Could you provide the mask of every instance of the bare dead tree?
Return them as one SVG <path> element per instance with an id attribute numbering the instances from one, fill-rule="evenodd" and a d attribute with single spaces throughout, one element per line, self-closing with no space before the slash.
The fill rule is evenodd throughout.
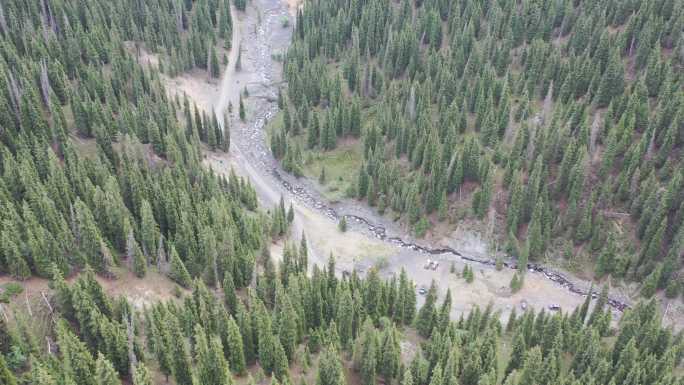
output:
<path id="1" fill-rule="evenodd" d="M 208 49 L 207 50 L 206 64 L 207 70 L 207 80 L 210 81 L 211 81 L 212 77 L 211 58 L 211 53 L 212 49 L 211 47 Z"/>
<path id="2" fill-rule="evenodd" d="M 546 124 L 545 123 L 550 120 L 550 117 L 553 106 L 553 80 L 549 83 L 549 88 L 544 100 L 543 104 L 542 113 L 542 123 Z"/>
<path id="3" fill-rule="evenodd" d="M 48 13 L 47 8 L 46 0 L 41 0 L 41 10 L 40 10 L 42 22 L 42 26 L 43 34 L 45 41 L 47 41 L 49 37 L 50 25 L 50 21 Z"/>
<path id="4" fill-rule="evenodd" d="M 6 22 L 4 14 L 3 4 L 4 3 L 0 2 L 0 32 L 3 32 L 1 33 L 5 34 L 8 32 L 8 28 Z"/>
<path id="5" fill-rule="evenodd" d="M 177 30 L 179 33 L 183 31 L 182 15 L 182 11 L 181 9 L 182 5 L 180 4 L 180 0 L 176 2 L 174 2 L 174 10 L 176 14 L 176 24 Z"/>
<path id="6" fill-rule="evenodd" d="M 20 105 L 21 95 L 21 90 L 18 85 L 16 81 L 12 72 L 8 70 L 7 77 L 7 81 L 9 85 L 10 96 L 14 111 L 17 121 L 21 123 Z"/>
<path id="7" fill-rule="evenodd" d="M 129 362 L 131 366 L 131 373 L 137 366 L 137 358 L 135 354 L 134 347 L 134 332 L 132 319 L 132 315 L 124 314 L 124 322 L 126 326 L 127 330 L 127 336 L 128 350 Z"/>
<path id="8" fill-rule="evenodd" d="M 157 268 L 160 273 L 166 265 L 167 260 L 167 256 L 164 247 L 164 238 L 162 234 L 160 234 L 159 240 L 159 244 L 157 252 Z"/>
<path id="9" fill-rule="evenodd" d="M 651 134 L 649 141 L 649 144 L 647 150 L 646 159 L 651 159 L 655 150 L 655 145 L 656 131 L 657 130 L 653 129 L 650 134 Z"/>
<path id="10" fill-rule="evenodd" d="M 58 32 L 57 24 L 52 11 L 49 1 L 45 0 L 45 4 L 46 12 L 48 18 L 49 24 L 52 30 L 56 35 Z"/>
<path id="11" fill-rule="evenodd" d="M 62 16 L 64 25 L 68 30 L 70 28 L 70 24 L 67 16 L 65 12 L 64 11 Z"/>
<path id="12" fill-rule="evenodd" d="M 33 318 L 33 313 L 28 299 L 28 295 L 26 291 L 25 294 L 25 300 L 27 311 L 30 317 Z"/>
<path id="13" fill-rule="evenodd" d="M 415 120 L 416 111 L 416 94 L 415 85 L 411 87 L 409 97 L 407 101 L 407 107 L 406 109 L 409 117 L 411 121 Z"/>
<path id="14" fill-rule="evenodd" d="M 41 68 L 40 79 L 41 95 L 44 103 L 49 112 L 51 112 L 51 107 L 50 103 L 49 94 L 50 85 L 49 81 L 47 65 L 45 59 L 42 59 L 40 64 Z"/>
<path id="15" fill-rule="evenodd" d="M 41 295 L 45 303 L 49 310 L 49 314 L 52 314 L 54 310 L 49 301 L 46 295 L 43 291 L 41 291 Z"/>
<path id="16" fill-rule="evenodd" d="M 6 322 L 9 322 L 9 319 L 7 315 L 3 305 L 1 303 L 0 306 L 0 314 L 2 314 Z"/>
<path id="17" fill-rule="evenodd" d="M 589 148 L 590 155 L 593 155 L 596 149 L 596 142 L 601 125 L 601 114 L 597 112 L 594 117 L 594 121 L 593 121 L 590 133 L 590 137 Z"/>

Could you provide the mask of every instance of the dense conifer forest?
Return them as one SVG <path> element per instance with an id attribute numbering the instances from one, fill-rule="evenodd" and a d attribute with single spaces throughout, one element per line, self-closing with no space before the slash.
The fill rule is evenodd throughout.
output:
<path id="1" fill-rule="evenodd" d="M 162 10 L 181 3 L 169 2 L 166 8 L 151 4 L 137 12 L 134 6 L 143 7 L 144 2 L 110 1 L 74 2 L 50 1 L 34 2 L 15 1 L 3 3 L 0 21 L 2 28 L 0 92 L 0 223 L 0 265 L 3 271 L 19 279 L 35 275 L 50 278 L 57 270 L 64 275 L 88 265 L 103 275 L 114 265 L 127 262 L 143 277 L 147 265 L 157 265 L 177 278 L 185 274 L 205 275 L 214 282 L 230 271 L 241 284 L 250 279 L 254 251 L 260 249 L 264 219 L 250 211 L 256 210 L 256 196 L 249 184 L 237 177 L 222 179 L 201 168 L 200 140 L 212 147 L 227 149 L 229 142 L 216 120 L 184 100 L 169 100 L 156 72 L 143 70 L 123 42 L 145 37 L 146 44 L 173 52 L 176 44 L 191 44 L 194 29 L 182 30 L 182 43 L 167 40 L 169 34 L 158 34 L 152 25 L 168 25 L 174 18 L 162 19 Z M 195 16 L 211 27 L 210 16 L 197 16 L 213 6 L 208 2 L 197 2 L 190 13 L 191 1 L 178 10 L 181 21 Z M 214 30 L 205 33 L 213 37 Z"/>
<path id="2" fill-rule="evenodd" d="M 0 378 L 3 384 L 33 384 L 120 385 L 123 381 L 137 385 L 172 383 L 181 385 L 210 384 L 307 384 L 310 377 L 318 385 L 395 383 L 404 385 L 585 384 L 644 384 L 679 385 L 684 381 L 676 376 L 684 353 L 683 335 L 661 328 L 656 301 L 641 304 L 625 313 L 618 330 L 610 327 L 611 311 L 605 308 L 607 298 L 605 290 L 591 309 L 588 301 L 570 314 L 526 311 L 502 323 L 490 307 L 475 310 L 456 321 L 450 319 L 451 291 L 439 302 L 434 282 L 418 312 L 414 286 L 404 273 L 383 281 L 374 269 L 363 278 L 354 273 L 341 279 L 336 277 L 333 258 L 324 270 L 314 267 L 310 275 L 305 274 L 306 254 L 294 247 L 276 271 L 268 253 L 259 256 L 256 286 L 237 291 L 231 275 L 226 273 L 222 293 L 206 286 L 203 280 L 195 279 L 182 299 L 173 299 L 136 311 L 125 297 L 113 298 L 106 294 L 89 267 L 70 285 L 57 273 L 51 283 L 54 290 L 54 309 L 32 320 L 17 318 L 10 324 L 0 317 Z M 405 351 L 407 342 L 414 350 Z"/>
<path id="3" fill-rule="evenodd" d="M 270 243 L 288 236 L 295 212 L 283 199 L 273 208 L 259 207 L 254 187 L 234 173 L 221 177 L 203 167 L 203 150 L 227 151 L 230 145 L 228 125 L 185 98 L 169 98 L 159 71 L 172 76 L 188 71 L 206 71 L 208 78 L 220 76 L 219 51 L 231 48 L 232 15 L 229 0 L 3 0 L 0 4 L 0 272 L 15 284 L 2 286 L 0 313 L 0 385 L 267 385 L 469 385 L 634 384 L 683 385 L 684 335 L 663 327 L 655 299 L 633 306 L 615 323 L 609 306 L 607 285 L 594 303 L 590 295 L 574 312 L 525 310 L 504 320 L 489 305 L 452 319 L 452 292 L 440 297 L 434 280 L 419 307 L 415 285 L 405 271 L 385 278 L 375 269 L 338 275 L 333 255 L 326 266 L 310 266 L 306 237 L 297 243 L 286 241 L 278 264 L 270 254 Z M 681 195 L 682 93 L 680 84 L 682 5 L 676 2 L 574 3 L 461 3 L 339 2 L 328 0 L 303 4 L 286 64 L 289 87 L 280 100 L 287 123 L 281 143 L 296 143 L 298 129 L 312 148 L 333 149 L 338 136 L 355 135 L 364 146 L 364 167 L 353 195 L 390 206 L 419 222 L 429 211 L 429 197 L 437 193 L 436 210 L 462 185 L 476 186 L 474 214 L 488 211 L 496 189 L 509 190 L 519 209 L 506 218 L 512 238 L 522 235 L 528 221 L 539 237 L 523 249 L 537 259 L 553 237 L 572 234 L 579 243 L 602 249 L 604 274 L 648 275 L 653 290 L 673 283 L 681 261 Z M 131 270 L 139 282 L 158 272 L 176 285 L 174 297 L 140 306 L 126 296 L 109 293 L 101 281 L 114 280 L 117 269 Z M 629 259 L 607 230 L 606 210 L 631 210 L 639 245 Z M 50 280 L 34 304 L 10 293 L 24 282 Z M 138 61 L 142 51 L 159 54 L 159 66 L 144 66 Z M 528 118 L 538 113 L 541 100 L 552 100 L 549 112 L 535 125 Z M 292 147 L 273 146 L 297 168 Z M 589 161 L 613 146 L 610 163 Z M 393 183 L 419 176 L 404 193 Z M 598 110 L 604 117 L 596 128 L 588 120 Z M 241 0 L 232 4 L 240 13 L 250 6 Z M 602 187 L 592 195 L 589 191 L 599 180 Z M 575 235 L 586 226 L 586 240 Z"/>
<path id="4" fill-rule="evenodd" d="M 284 63 L 288 84 L 280 96 L 281 117 L 271 133 L 271 148 L 286 170 L 300 176 L 306 164 L 334 152 L 338 142 L 353 143 L 363 158 L 345 193 L 402 222 L 420 238 L 434 225 L 474 219 L 498 230 L 494 241 L 522 263 L 580 256 L 589 261 L 596 278 L 608 276 L 646 282 L 644 293 L 647 297 L 662 288 L 675 298 L 681 290 L 684 243 L 684 169 L 682 161 L 684 138 L 684 91 L 682 84 L 684 57 L 684 2 L 669 0 L 588 1 L 558 0 L 503 0 L 480 2 L 465 0 L 398 0 L 311 1 L 298 13 L 294 40 Z"/>

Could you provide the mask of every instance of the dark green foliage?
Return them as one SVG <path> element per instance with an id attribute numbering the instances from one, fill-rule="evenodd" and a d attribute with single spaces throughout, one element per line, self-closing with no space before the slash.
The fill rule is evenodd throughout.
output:
<path id="1" fill-rule="evenodd" d="M 347 230 L 347 224 L 346 217 L 344 216 L 342 216 L 338 223 L 338 227 L 339 231 L 344 232 L 348 231 Z"/>
<path id="2" fill-rule="evenodd" d="M 595 258 L 599 275 L 610 274 L 643 280 L 670 253 L 683 217 L 674 214 L 682 204 L 682 194 L 669 195 L 667 206 L 658 207 L 663 190 L 681 189 L 683 135 L 681 131 L 683 99 L 681 56 L 666 53 L 683 45 L 680 37 L 682 4 L 653 5 L 643 0 L 614 8 L 612 2 L 591 5 L 565 0 L 550 5 L 527 0 L 515 3 L 504 1 L 479 6 L 468 0 L 399 2 L 390 8 L 385 0 L 372 0 L 360 3 L 336 1 L 310 4 L 298 12 L 295 34 L 284 64 L 287 91 L 282 103 L 287 122 L 294 120 L 286 142 L 302 143 L 323 156 L 343 138 L 361 151 L 364 158 L 350 192 L 382 213 L 388 209 L 419 237 L 425 232 L 427 218 L 435 211 L 440 222 L 449 216 L 449 208 L 469 201 L 472 217 L 489 223 L 499 241 L 512 235 L 523 241 L 529 261 L 541 261 L 555 254 L 546 249 L 557 241 L 573 240 L 581 257 Z M 631 225 L 613 250 L 595 253 L 622 219 L 637 225 L 638 243 L 632 241 Z M 681 267 L 681 258 L 665 267 L 659 288 L 664 288 L 674 265 Z M 619 254 L 634 253 L 635 248 L 640 257 L 629 266 Z M 307 140 L 298 139 L 294 121 L 300 122 Z M 273 153 L 286 164 L 291 163 L 284 150 Z M 295 117 L 314 116 L 308 123 Z"/>
<path id="3" fill-rule="evenodd" d="M 0 217 L 0 270 L 23 280 L 32 274 L 49 277 L 55 264 L 62 274 L 88 266 L 108 276 L 116 265 L 127 263 L 140 277 L 153 265 L 188 286 L 190 276 L 204 275 L 206 267 L 216 261 L 214 272 L 221 280 L 225 269 L 230 268 L 239 287 L 251 273 L 251 253 L 260 246 L 259 219 L 244 214 L 244 208 L 256 209 L 256 197 L 250 185 L 240 178 L 215 176 L 201 169 L 200 139 L 217 148 L 227 149 L 228 143 L 216 119 L 192 107 L 188 100 L 170 100 L 158 73 L 140 65 L 123 41 L 143 41 L 146 50 L 165 53 L 159 58 L 171 72 L 179 72 L 205 62 L 216 31 L 218 0 L 191 1 L 191 7 L 176 7 L 176 2 L 162 1 L 152 7 L 120 0 L 87 2 L 78 6 L 60 1 L 27 7 L 24 2 L 13 0 L 2 5 L 12 31 L 1 35 L 0 96 L 0 204 L 4 209 Z M 200 246 L 201 235 L 214 238 L 218 251 L 214 254 Z M 39 80 L 42 63 L 47 63 L 46 79 Z M 196 49 L 203 54 L 190 60 Z M 72 141 L 73 135 L 81 135 L 78 141 Z M 171 243 L 178 253 L 170 252 Z"/>
<path id="4" fill-rule="evenodd" d="M 516 272 L 513 276 L 510 282 L 509 286 L 512 292 L 516 292 L 520 290 L 522 287 L 524 283 L 524 274 L 520 274 Z"/>
<path id="5" fill-rule="evenodd" d="M 473 269 L 469 265 L 465 265 L 462 274 L 463 279 L 468 283 L 472 283 L 474 280 L 474 274 Z"/>
<path id="6" fill-rule="evenodd" d="M 216 51 L 214 47 L 212 47 L 211 50 L 210 62 L 209 67 L 210 76 L 214 78 L 218 78 L 220 75 L 220 69 L 218 57 Z"/>
<path id="7" fill-rule="evenodd" d="M 122 379 L 131 378 L 133 384 L 151 384 L 151 374 L 145 367 L 156 364 L 163 375 L 174 377 L 175 383 L 190 385 L 197 382 L 226 385 L 234 384 L 231 372 L 238 375 L 245 372 L 247 363 L 258 357 L 258 364 L 279 383 L 290 383 L 289 360 L 295 360 L 295 351 L 302 351 L 297 361 L 304 367 L 310 366 L 310 352 L 318 353 L 317 384 L 342 385 L 346 384 L 343 364 L 347 358 L 363 383 L 374 384 L 381 378 L 386 382 L 444 384 L 453 381 L 466 384 L 564 383 L 575 377 L 591 383 L 628 383 L 636 367 L 658 368 L 638 373 L 642 383 L 676 383 L 675 367 L 681 363 L 681 339 L 661 327 L 656 303 L 638 304 L 626 311 L 611 341 L 602 340 L 609 332 L 611 309 L 607 308 L 607 288 L 603 289 L 587 322 L 582 322 L 588 305 L 577 309 L 569 316 L 561 312 L 549 315 L 528 310 L 518 317 L 513 310 L 505 330 L 491 306 L 483 310 L 475 307 L 457 322 L 450 319 L 452 298 L 449 289 L 438 307 L 437 286 L 433 283 L 415 322 L 418 332 L 426 338 L 410 361 L 402 365 L 401 344 L 411 327 L 415 305 L 414 286 L 403 273 L 383 281 L 373 269 L 363 279 L 355 274 L 336 278 L 333 258 L 324 270 L 314 267 L 311 275 L 295 271 L 272 277 L 275 287 L 275 299 L 265 304 L 256 292 L 236 299 L 236 319 L 229 313 L 220 296 L 199 280 L 193 281 L 192 292 L 181 301 L 169 300 L 136 311 L 125 299 L 115 301 L 106 296 L 90 270 L 69 285 L 57 275 L 52 284 L 56 291 L 54 332 L 60 349 L 57 355 L 37 352 L 32 359 L 32 371 L 23 374 L 29 382 L 55 384 L 50 378 L 67 378 L 76 385 L 119 385 Z M 0 374 L 6 383 L 13 383 L 14 376 L 0 354 Z M 265 281 L 268 270 L 265 264 L 256 281 Z M 30 340 L 24 334 L 19 342 L 22 346 Z M 136 357 L 138 362 L 128 363 L 130 357 Z M 498 378 L 500 368 L 504 378 Z M 146 357 L 145 364 L 138 357 Z"/>
<path id="8" fill-rule="evenodd" d="M 321 356 L 319 366 L 316 377 L 316 385 L 345 385 L 346 383 L 344 372 L 338 353 L 333 346 L 325 348 Z"/>
<path id="9" fill-rule="evenodd" d="M 3 385 L 17 385 L 17 380 L 13 373 L 10 371 L 4 358 L 1 354 L 0 357 L 0 380 Z"/>
<path id="10" fill-rule="evenodd" d="M 433 327 L 436 321 L 436 312 L 435 305 L 437 293 L 437 289 L 436 282 L 433 280 L 429 289 L 426 295 L 425 301 L 418 313 L 416 320 L 416 328 L 420 334 L 426 337 L 430 336 Z"/>
<path id="11" fill-rule="evenodd" d="M 242 94 L 241 93 L 239 100 L 239 116 L 240 120 L 244 122 L 246 118 L 246 113 L 244 104 L 242 96 Z"/>
<path id="12" fill-rule="evenodd" d="M 103 353 L 99 353 L 95 365 L 95 374 L 98 379 L 99 383 L 103 385 L 120 385 L 121 383 L 120 379 L 118 374 L 111 363 L 101 354 Z"/>
<path id="13" fill-rule="evenodd" d="M 145 276 L 147 268 L 147 262 L 145 257 L 136 242 L 135 246 L 133 258 L 133 264 L 132 269 L 138 278 L 142 278 Z"/>
<path id="14" fill-rule="evenodd" d="M 186 288 L 190 286 L 192 279 L 188 271 L 183 262 L 180 258 L 173 245 L 171 245 L 170 256 L 170 266 L 169 277 L 180 285 Z"/>

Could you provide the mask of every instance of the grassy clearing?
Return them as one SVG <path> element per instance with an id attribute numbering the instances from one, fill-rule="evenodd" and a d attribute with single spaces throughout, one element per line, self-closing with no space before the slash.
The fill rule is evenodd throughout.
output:
<path id="1" fill-rule="evenodd" d="M 325 180 L 321 186 L 321 191 L 327 199 L 334 201 L 339 200 L 345 197 L 347 188 L 355 182 L 357 171 L 361 165 L 362 159 L 361 151 L 356 141 L 343 142 L 335 149 L 331 151 L 323 152 L 314 151 L 307 155 L 303 172 L 305 176 L 319 182 L 321 171 L 325 168 Z"/>
<path id="2" fill-rule="evenodd" d="M 318 149 L 306 150 L 306 133 L 301 133 L 291 138 L 299 143 L 304 152 L 303 156 L 304 162 L 303 172 L 304 176 L 318 183 L 323 167 L 325 171 L 325 182 L 319 185 L 319 190 L 326 199 L 334 202 L 346 197 L 347 188 L 356 181 L 356 174 L 361 165 L 363 158 L 360 141 L 352 138 L 339 138 L 336 149 L 329 151 L 322 151 Z M 270 133 L 281 129 L 283 125 L 282 115 L 280 111 L 269 121 L 266 130 L 270 138 Z"/>

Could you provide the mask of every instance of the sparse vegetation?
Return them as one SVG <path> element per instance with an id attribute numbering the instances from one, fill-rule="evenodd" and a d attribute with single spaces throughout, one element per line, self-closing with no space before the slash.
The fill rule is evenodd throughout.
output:
<path id="1" fill-rule="evenodd" d="M 23 292 L 23 288 L 21 284 L 16 282 L 10 282 L 5 284 L 0 287 L 0 302 L 7 303 L 14 297 L 22 293 Z"/>
<path id="2" fill-rule="evenodd" d="M 344 232 L 348 231 L 347 230 L 347 224 L 346 217 L 344 216 L 342 216 L 338 223 L 338 227 L 339 231 Z"/>

